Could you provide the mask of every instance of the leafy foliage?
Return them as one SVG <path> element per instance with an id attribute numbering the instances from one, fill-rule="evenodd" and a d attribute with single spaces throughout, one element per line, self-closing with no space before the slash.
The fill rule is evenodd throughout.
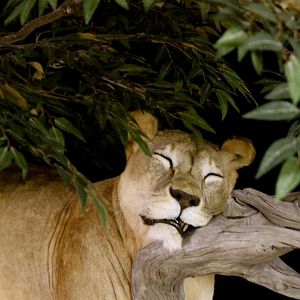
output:
<path id="1" fill-rule="evenodd" d="M 272 76 L 261 79 L 259 83 L 263 85 L 262 92 L 267 100 L 271 101 L 244 115 L 245 118 L 270 121 L 283 120 L 288 122 L 298 120 L 300 116 L 299 112 L 300 92 L 300 42 L 299 38 L 300 26 L 300 2 L 296 0 L 286 0 L 280 1 L 258 0 L 254 2 L 249 0 L 237 1 L 216 1 L 212 0 L 207 2 L 217 7 L 216 17 L 220 20 L 226 29 L 220 38 L 216 41 L 215 46 L 218 56 L 223 56 L 236 49 L 237 58 L 239 62 L 249 53 L 253 67 L 259 75 L 264 74 Z M 262 160 L 256 176 L 259 177 L 265 174 L 278 164 L 283 163 L 276 185 L 276 198 L 282 198 L 285 194 L 293 189 L 300 183 L 299 168 L 299 161 L 298 154 L 300 149 L 299 138 L 299 122 L 294 122 L 291 126 L 293 134 L 274 142 L 266 152 Z M 266 72 L 265 65 L 266 57 L 273 54 L 273 60 L 278 63 L 272 66 L 271 72 Z M 274 72 L 280 75 L 274 78 Z"/>
<path id="2" fill-rule="evenodd" d="M 175 2 L 153 4 L 153 1 L 144 0 L 144 6 L 125 1 L 84 1 L 83 12 L 85 20 L 81 17 L 65 18 L 53 22 L 32 32 L 21 40 L 9 43 L 7 39 L 0 40 L 0 169 L 4 169 L 14 163 L 21 167 L 24 179 L 27 171 L 27 162 L 37 158 L 51 166 L 56 167 L 65 182 L 74 186 L 80 197 L 83 208 L 89 196 L 104 217 L 104 212 L 93 191 L 90 181 L 77 170 L 69 154 L 74 147 L 89 147 L 93 140 L 91 131 L 101 132 L 105 140 L 119 139 L 126 147 L 129 133 L 146 153 L 148 148 L 129 112 L 135 110 L 146 110 L 154 113 L 167 121 L 171 127 L 175 121 L 180 121 L 201 139 L 201 130 L 214 131 L 205 118 L 205 109 L 218 109 L 224 120 L 229 107 L 239 110 L 235 100 L 240 94 L 245 98 L 251 98 L 250 93 L 241 78 L 222 60 L 215 61 L 216 53 L 212 45 L 219 35 L 215 21 L 208 16 L 207 5 L 199 5 L 195 3 L 185 6 Z M 7 0 L 2 16 L 2 22 L 8 26 L 18 27 L 18 19 L 23 25 L 29 17 L 33 19 L 56 8 L 59 10 L 59 3 L 52 1 Z M 26 7 L 26 14 L 21 8 Z M 122 9 L 130 7 L 129 11 Z M 148 15 L 143 12 L 148 9 Z"/>
<path id="3" fill-rule="evenodd" d="M 126 0 L 105 1 L 92 0 L 68 2 L 78 7 L 82 4 L 81 14 L 76 13 L 73 18 L 56 18 L 51 22 L 30 31 L 30 20 L 37 21 L 48 14 L 57 12 L 65 3 L 55 0 L 6 0 L 0 20 L 4 25 L 0 33 L 4 37 L 0 42 L 1 65 L 0 70 L 0 171 L 14 163 L 21 167 L 23 179 L 27 172 L 27 161 L 37 158 L 57 168 L 63 178 L 77 189 L 83 208 L 90 192 L 90 181 L 77 170 L 67 152 L 74 147 L 86 147 L 91 138 L 89 133 L 91 126 L 104 137 L 103 143 L 118 139 L 126 146 L 129 133 L 147 153 L 148 148 L 128 111 L 137 109 L 148 110 L 165 119 L 171 127 L 177 119 L 201 140 L 201 130 L 215 131 L 205 119 L 205 109 L 219 109 L 224 120 L 230 107 L 240 112 L 235 100 L 240 95 L 251 97 L 243 81 L 221 58 L 236 50 L 238 63 L 249 54 L 254 69 L 259 76 L 264 76 L 259 82 L 266 100 L 271 100 L 243 116 L 252 119 L 274 121 L 294 121 L 287 137 L 274 142 L 267 151 L 258 170 L 257 178 L 265 174 L 277 165 L 283 163 L 276 187 L 276 194 L 279 198 L 294 188 L 300 181 L 296 162 L 299 151 L 300 53 L 299 31 L 300 27 L 300 6 L 298 0 L 273 1 L 269 0 L 235 0 L 231 1 L 215 0 L 187 1 L 183 3 L 146 0 L 140 5 Z M 19 27 L 18 22 L 29 32 L 7 43 L 7 29 L 14 30 Z M 278 64 L 272 66 L 272 71 L 267 73 L 266 58 L 271 55 Z"/>

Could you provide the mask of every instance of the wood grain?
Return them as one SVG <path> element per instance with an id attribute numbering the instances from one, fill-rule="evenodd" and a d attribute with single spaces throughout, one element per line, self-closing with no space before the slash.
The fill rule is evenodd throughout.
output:
<path id="1" fill-rule="evenodd" d="M 292 193 L 283 201 L 278 202 L 268 195 L 253 189 L 246 189 L 242 190 L 235 190 L 232 194 L 232 198 L 228 202 L 224 212 L 206 226 L 195 230 L 184 239 L 182 250 L 172 253 L 167 253 L 159 242 L 149 245 L 139 252 L 134 262 L 132 277 L 132 296 L 134 300 L 151 299 L 184 299 L 182 283 L 185 278 L 199 275 L 216 274 L 239 276 L 257 284 L 264 286 L 279 293 L 295 299 L 300 299 L 300 275 L 284 263 L 279 257 L 284 254 L 300 247 L 300 193 Z"/>

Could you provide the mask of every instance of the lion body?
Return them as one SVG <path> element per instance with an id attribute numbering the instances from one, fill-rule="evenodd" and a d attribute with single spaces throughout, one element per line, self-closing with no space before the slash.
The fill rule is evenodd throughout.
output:
<path id="1" fill-rule="evenodd" d="M 108 224 L 106 228 L 101 221 L 94 206 L 89 203 L 82 213 L 76 194 L 68 188 L 53 175 L 39 169 L 32 171 L 26 183 L 22 183 L 16 173 L 9 170 L 0 174 L 0 300 L 81 300 L 85 299 L 124 300 L 131 299 L 131 278 L 132 262 L 138 250 L 154 241 L 161 241 L 168 251 L 181 250 L 182 236 L 169 220 L 179 220 L 186 225 L 205 226 L 213 216 L 221 213 L 236 181 L 238 168 L 248 165 L 253 159 L 254 149 L 249 141 L 235 139 L 225 142 L 221 149 L 206 143 L 198 144 L 189 134 L 174 130 L 157 132 L 157 123 L 147 114 L 145 120 L 147 127 L 139 119 L 138 122 L 149 138 L 150 156 L 145 155 L 134 143 L 127 150 L 127 164 L 123 173 L 118 177 L 94 184 L 108 213 Z M 183 283 L 187 300 L 212 300 L 214 285 L 214 277 L 210 275 L 196 278 L 189 278 Z"/>
<path id="2" fill-rule="evenodd" d="M 104 204 L 109 215 L 109 224 L 105 229 L 93 205 L 88 205 L 83 214 L 80 209 L 79 202 L 74 192 L 65 187 L 64 184 L 39 171 L 32 171 L 33 178 L 28 180 L 26 184 L 21 184 L 14 174 L 7 172 L 0 173 L 0 232 L 1 242 L 0 265 L 0 299 L 6 300 L 49 299 L 73 300 L 78 299 L 130 299 L 130 284 L 132 259 L 138 248 L 133 232 L 126 225 L 117 202 L 114 203 L 113 192 L 117 179 L 110 179 L 96 184 L 97 189 L 103 197 Z"/>

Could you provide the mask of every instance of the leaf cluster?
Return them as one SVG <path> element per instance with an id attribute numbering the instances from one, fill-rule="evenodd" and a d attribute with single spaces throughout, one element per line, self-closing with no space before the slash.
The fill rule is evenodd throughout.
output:
<path id="1" fill-rule="evenodd" d="M 218 7 L 217 17 L 227 29 L 214 45 L 219 56 L 223 56 L 235 49 L 239 63 L 246 55 L 250 55 L 252 65 L 258 75 L 265 75 L 258 83 L 263 86 L 262 91 L 267 101 L 256 109 L 245 114 L 245 118 L 260 120 L 277 121 L 287 121 L 291 123 L 291 128 L 287 137 L 274 141 L 264 155 L 256 176 L 258 178 L 265 174 L 279 164 L 283 163 L 276 185 L 276 198 L 282 198 L 300 183 L 300 164 L 299 155 L 300 145 L 299 140 L 300 66 L 300 2 L 296 0 L 273 1 L 269 0 L 260 0 L 254 1 L 244 0 L 230 1 L 230 5 L 227 1 L 211 1 L 207 2 Z M 267 62 L 271 55 L 274 63 L 271 70 L 266 69 Z"/>
<path id="2" fill-rule="evenodd" d="M 131 3 L 129 11 L 110 1 L 102 1 L 93 15 L 92 22 L 88 25 L 80 18 L 61 20 L 33 32 L 21 44 L 0 44 L 0 138 L 1 142 L 0 169 L 5 168 L 15 162 L 22 170 L 25 178 L 27 170 L 27 161 L 35 157 L 56 168 L 67 183 L 71 184 L 77 189 L 83 208 L 88 198 L 91 187 L 89 180 L 77 170 L 69 155 L 73 147 L 82 147 L 90 135 L 91 130 L 101 132 L 106 141 L 116 137 L 126 146 L 130 134 L 147 154 L 148 148 L 129 112 L 135 110 L 147 110 L 163 118 L 172 126 L 174 122 L 180 121 L 201 140 L 201 130 L 215 132 L 205 117 L 205 110 L 210 109 L 220 110 L 220 117 L 225 118 L 229 107 L 239 110 L 235 100 L 238 96 L 249 98 L 250 94 L 244 82 L 223 60 L 215 60 L 215 50 L 211 44 L 219 36 L 214 21 L 200 14 L 200 7 L 182 5 L 176 2 L 169 2 L 162 5 L 154 5 L 146 15 L 143 6 Z M 18 20 L 17 16 L 12 17 L 8 12 L 4 18 L 10 17 L 12 22 Z M 12 7 L 13 0 L 8 0 L 8 7 Z M 48 2 L 46 9 L 51 10 L 52 4 Z M 18 6 L 28 0 L 20 0 Z M 100 206 L 100 213 L 104 214 Z"/>

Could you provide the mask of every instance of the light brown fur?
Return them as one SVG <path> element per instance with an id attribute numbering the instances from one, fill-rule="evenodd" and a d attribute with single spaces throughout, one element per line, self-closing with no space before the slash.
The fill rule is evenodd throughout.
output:
<path id="1" fill-rule="evenodd" d="M 152 139 L 148 142 L 153 152 L 161 152 L 172 157 L 175 173 L 168 170 L 168 162 L 158 154 L 148 157 L 132 143 L 127 151 L 128 161 L 125 171 L 119 177 L 106 180 L 95 184 L 109 215 L 109 225 L 105 229 L 93 205 L 89 204 L 84 213 L 81 212 L 79 202 L 74 192 L 67 188 L 53 175 L 41 169 L 34 169 L 26 183 L 22 183 L 16 173 L 11 170 L 0 172 L 0 300 L 58 299 L 56 300 L 110 299 L 126 300 L 131 298 L 130 284 L 132 260 L 139 249 L 154 240 L 162 240 L 165 247 L 171 251 L 181 248 L 181 238 L 176 229 L 166 224 L 144 225 L 140 214 L 153 218 L 176 218 L 180 213 L 180 206 L 168 191 L 170 187 L 200 196 L 200 204 L 186 210 L 185 222 L 205 225 L 213 215 L 220 213 L 234 185 L 237 176 L 236 169 L 251 163 L 255 152 L 251 143 L 237 139 L 224 143 L 222 150 L 215 150 L 206 144 L 198 146 L 188 135 L 178 131 L 169 131 L 157 133 L 157 123 L 153 117 L 147 114 L 146 123 L 155 125 L 146 127 L 138 120 L 146 135 Z M 225 180 L 211 176 L 204 181 L 201 169 L 203 158 L 208 161 L 205 168 L 215 163 L 224 174 Z M 213 276 L 201 281 L 210 289 L 201 299 L 211 299 L 213 291 Z M 145 120 L 141 114 L 139 120 Z"/>

